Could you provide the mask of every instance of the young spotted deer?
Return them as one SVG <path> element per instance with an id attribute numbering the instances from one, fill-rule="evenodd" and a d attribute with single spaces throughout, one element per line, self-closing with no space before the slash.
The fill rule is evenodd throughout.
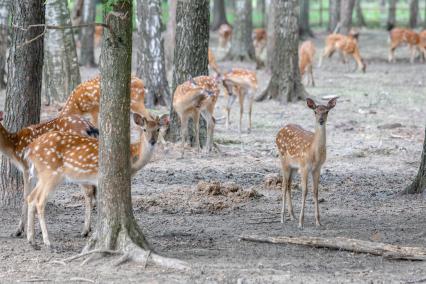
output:
<path id="1" fill-rule="evenodd" d="M 291 196 L 291 183 L 293 170 L 298 169 L 301 176 L 302 198 L 302 203 L 299 221 L 299 227 L 303 229 L 305 203 L 307 194 L 308 174 L 311 173 L 313 180 L 313 196 L 315 208 L 315 214 L 316 226 L 321 226 L 320 220 L 318 198 L 318 187 L 321 168 L 326 159 L 326 123 L 329 110 L 335 107 L 337 98 L 332 98 L 327 105 L 316 105 L 312 99 L 307 99 L 307 103 L 308 107 L 314 110 L 316 120 L 315 133 L 303 129 L 300 125 L 291 124 L 287 125 L 279 131 L 276 137 L 276 144 L 278 149 L 282 167 L 283 180 L 282 185 L 282 201 L 281 222 L 284 223 L 285 206 L 286 200 L 289 207 L 289 213 L 292 221 L 294 217 Z"/>
<path id="2" fill-rule="evenodd" d="M 89 115 L 93 124 L 97 127 L 98 125 L 100 94 L 100 76 L 98 76 L 93 79 L 79 84 L 73 91 L 66 102 L 60 113 L 60 116 L 69 115 L 77 115 L 81 116 L 85 115 Z M 137 113 L 145 117 L 149 117 L 149 113 L 146 109 L 144 103 L 145 89 L 142 80 L 132 75 L 131 80 L 131 103 L 130 108 L 133 113 Z"/>
<path id="3" fill-rule="evenodd" d="M 45 207 L 48 195 L 55 190 L 56 187 L 66 180 L 83 185 L 90 185 L 97 186 L 98 182 L 98 140 L 93 138 L 85 137 L 68 133 L 54 131 L 43 135 L 31 143 L 24 154 L 31 168 L 31 172 L 36 175 L 38 180 L 36 186 L 27 199 L 28 207 L 28 218 L 27 239 L 33 245 L 35 244 L 34 233 L 34 225 L 35 211 L 37 210 L 40 225 L 42 232 L 44 244 L 50 248 L 50 241 L 48 235 L 45 219 Z M 140 128 L 140 141 L 136 143 L 131 144 L 131 171 L 132 175 L 145 166 L 151 158 L 157 141 L 160 128 L 168 125 L 168 117 L 164 116 L 161 118 L 157 117 L 153 120 L 148 120 L 138 114 L 134 113 L 133 116 L 135 122 Z M 91 202 L 89 202 L 86 209 L 85 222 L 90 228 L 91 210 Z M 88 197 L 93 199 L 93 193 Z"/>
<path id="4" fill-rule="evenodd" d="M 307 85 L 312 84 L 310 85 L 315 86 L 315 84 L 313 76 L 313 62 L 316 50 L 314 45 L 312 41 L 304 41 L 301 45 L 299 49 L 299 66 L 300 74 L 302 78 L 307 72 Z"/>
<path id="5" fill-rule="evenodd" d="M 416 52 L 423 53 L 423 55 L 426 55 L 426 51 L 425 47 L 422 42 L 420 35 L 414 31 L 409 29 L 401 28 L 394 28 L 389 32 L 390 39 L 389 62 L 396 62 L 395 55 L 395 49 L 399 46 L 403 44 L 408 44 L 410 49 L 410 62 L 413 63 L 415 58 Z"/>
<path id="6" fill-rule="evenodd" d="M 29 169 L 28 165 L 24 159 L 24 151 L 31 142 L 40 136 L 48 132 L 55 131 L 59 131 L 71 133 L 78 135 L 97 137 L 99 131 L 83 118 L 76 116 L 63 116 L 44 122 L 26 127 L 15 133 L 8 132 L 0 122 L 0 152 L 9 158 L 16 168 L 22 172 L 24 184 L 24 199 L 21 218 L 17 230 L 14 234 L 16 236 L 21 236 L 25 229 L 27 213 L 27 203 L 24 201 L 30 192 Z M 81 187 L 86 191 L 91 191 L 92 189 L 86 186 Z M 3 112 L 0 112 L 0 121 L 3 121 Z"/>
<path id="7" fill-rule="evenodd" d="M 173 97 L 173 107 L 180 119 L 181 123 L 181 131 L 182 149 L 181 156 L 183 159 L 185 144 L 188 134 L 188 122 L 191 117 L 193 119 L 195 128 L 195 145 L 198 151 L 200 150 L 199 133 L 199 124 L 200 114 L 207 121 L 207 133 L 206 152 L 211 151 L 213 144 L 213 136 L 215 121 L 213 114 L 216 102 L 218 98 L 220 91 L 214 78 L 207 76 L 199 76 L 185 82 L 177 87 Z"/>
<path id="8" fill-rule="evenodd" d="M 343 61 L 346 62 L 347 56 L 350 55 L 353 57 L 358 66 L 358 69 L 365 73 L 367 65 L 362 58 L 359 51 L 358 42 L 358 37 L 353 35 L 348 35 L 348 36 L 340 34 L 331 34 L 326 37 L 324 50 L 320 58 L 318 67 L 321 67 L 323 59 L 326 57 L 331 57 L 336 50 L 343 55 Z"/>
<path id="9" fill-rule="evenodd" d="M 257 80 L 256 73 L 252 71 L 244 69 L 240 69 L 234 68 L 233 70 L 224 74 L 222 79 L 223 85 L 225 89 L 225 93 L 228 97 L 228 101 L 226 107 L 227 115 L 226 124 L 226 128 L 229 129 L 230 117 L 230 109 L 238 96 L 240 107 L 240 113 L 239 128 L 240 134 L 242 131 L 242 118 L 244 110 L 244 102 L 247 97 L 249 104 L 249 109 L 248 113 L 249 117 L 249 121 L 248 132 L 250 132 L 252 127 L 251 114 L 252 116 L 252 107 L 256 90 L 258 85 Z"/>

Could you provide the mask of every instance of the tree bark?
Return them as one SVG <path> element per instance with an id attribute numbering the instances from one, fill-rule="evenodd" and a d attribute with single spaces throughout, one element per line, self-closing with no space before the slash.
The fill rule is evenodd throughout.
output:
<path id="1" fill-rule="evenodd" d="M 192 77 L 203 75 L 208 75 L 208 53 L 209 31 L 209 0 L 178 0 L 176 18 L 177 18 L 176 45 L 174 57 L 174 63 L 173 82 L 172 87 L 173 93 L 178 85 L 186 81 Z M 168 134 L 169 140 L 176 141 L 180 138 L 180 123 L 179 118 L 171 105 L 171 122 Z M 206 124 L 203 118 L 200 124 L 200 141 L 201 145 L 205 145 L 206 135 Z M 191 145 L 195 142 L 195 133 L 193 123 L 189 123 L 189 130 Z"/>
<path id="2" fill-rule="evenodd" d="M 426 187 L 426 136 L 425 136 L 425 140 L 423 145 L 423 149 L 421 157 L 421 161 L 419 169 L 417 175 L 412 183 L 405 189 L 403 193 L 413 194 L 416 193 L 421 193 L 425 191 Z M 426 135 L 426 127 L 425 129 L 425 133 Z"/>
<path id="3" fill-rule="evenodd" d="M 164 56 L 164 44 L 161 35 L 161 0 L 139 0 L 137 3 L 137 16 L 136 23 L 138 35 L 138 41 L 136 46 L 138 46 L 137 55 L 137 69 L 136 73 L 144 82 L 147 89 L 146 97 L 146 107 L 151 108 L 158 104 L 170 105 L 170 92 L 166 74 Z"/>
<path id="4" fill-rule="evenodd" d="M 364 17 L 361 5 L 361 0 L 356 0 L 355 7 L 356 16 L 357 22 L 357 26 L 363 27 L 366 26 L 366 22 Z"/>
<path id="5" fill-rule="evenodd" d="M 347 35 L 352 27 L 352 18 L 355 2 L 355 0 L 344 0 L 346 1 L 342 1 L 341 5 L 340 20 L 341 27 L 339 33 Z"/>
<path id="6" fill-rule="evenodd" d="M 105 30 L 101 58 L 101 79 L 100 120 L 99 163 L 98 212 L 96 230 L 85 249 L 87 250 L 94 247 L 98 249 L 125 250 L 128 245 L 135 244 L 144 249 L 150 249 L 133 215 L 131 199 L 130 142 L 130 126 L 129 122 L 130 114 L 130 84 L 132 40 L 132 1 L 128 0 L 107 1 L 104 7 L 105 11 L 111 11 L 108 17 L 108 23 L 116 36 L 115 40 L 111 38 L 110 30 Z"/>
<path id="7" fill-rule="evenodd" d="M 309 0 L 300 0 L 300 11 L 299 30 L 299 35 L 303 37 L 313 37 L 313 33 L 310 27 L 309 16 Z"/>
<path id="8" fill-rule="evenodd" d="M 73 25 L 77 25 L 81 23 L 82 12 L 83 8 L 84 0 L 75 0 L 74 2 L 74 6 L 71 14 L 71 18 Z"/>
<path id="9" fill-rule="evenodd" d="M 329 0 L 329 20 L 328 31 L 330 32 L 334 32 L 340 20 L 341 0 Z"/>
<path id="10" fill-rule="evenodd" d="M 81 38 L 80 61 L 80 65 L 91 67 L 96 67 L 95 56 L 94 51 L 95 47 L 94 46 L 94 42 L 95 26 L 88 26 L 90 27 L 85 27 L 81 29 Z M 82 14 L 82 22 L 85 24 L 90 23 L 94 23 L 96 20 L 96 0 L 85 0 L 83 5 Z"/>
<path id="11" fill-rule="evenodd" d="M 275 1 L 271 1 L 269 5 L 268 13 L 267 30 L 267 61 L 266 66 L 268 70 L 271 70 L 272 68 L 274 52 L 275 40 L 274 26 L 275 12 Z"/>
<path id="12" fill-rule="evenodd" d="M 10 0 L 2 0 L 0 3 L 0 89 L 6 89 L 6 68 L 7 56 L 8 40 L 9 18 L 10 4 L 11 6 Z"/>
<path id="13" fill-rule="evenodd" d="M 73 29 L 55 30 L 46 30 L 44 41 L 44 62 L 43 75 L 44 88 L 48 105 L 52 100 L 58 102 L 62 102 L 66 100 L 69 95 L 81 81 L 80 73 L 75 45 Z M 50 0 L 45 3 L 46 11 L 46 24 L 63 26 L 66 25 L 71 25 L 71 23 L 67 0 Z"/>
<path id="14" fill-rule="evenodd" d="M 258 11 L 259 11 L 262 16 L 261 27 L 264 28 L 265 28 L 267 24 L 266 17 L 266 0 L 257 0 L 256 3 L 256 7 Z"/>
<path id="15" fill-rule="evenodd" d="M 174 52 L 176 41 L 176 12 L 177 0 L 171 0 L 173 1 L 169 1 L 169 17 L 165 39 L 165 54 L 166 70 L 169 71 L 171 70 L 173 66 L 173 62 Z"/>
<path id="16" fill-rule="evenodd" d="M 42 73 L 43 61 L 43 39 L 41 38 L 28 44 L 23 44 L 28 40 L 32 39 L 43 32 L 43 28 L 36 28 L 25 31 L 16 27 L 11 34 L 11 43 L 8 62 L 8 82 L 6 90 L 5 107 L 5 120 L 4 125 L 10 131 L 15 132 L 26 126 L 39 122 L 40 117 Z M 17 208 L 22 206 L 23 181 L 21 173 L 12 165 L 8 159 L 3 156 L 1 160 L 0 195 L 0 206 Z M 12 21 L 12 26 L 23 27 L 27 27 L 31 25 L 44 23 L 44 2 L 37 0 L 28 0 L 26 1 L 12 1 L 11 9 Z"/>
<path id="17" fill-rule="evenodd" d="M 418 17 L 419 4 L 418 0 L 410 0 L 410 6 L 409 23 L 409 27 L 413 29 L 417 27 Z"/>
<path id="18" fill-rule="evenodd" d="M 394 27 L 396 26 L 396 5 L 398 0 L 389 0 L 388 16 L 387 25 L 387 29 L 390 30 Z"/>
<path id="19" fill-rule="evenodd" d="M 236 17 L 235 18 L 231 42 L 231 47 L 228 54 L 226 56 L 226 60 L 234 60 L 236 59 L 241 61 L 250 60 L 248 59 L 255 60 L 255 53 L 252 38 L 252 0 L 235 0 L 235 13 Z"/>
<path id="20" fill-rule="evenodd" d="M 219 27 L 223 24 L 229 24 L 226 17 L 225 1 L 223 0 L 214 0 L 213 9 L 213 21 L 211 26 L 211 30 L 215 31 L 219 29 Z"/>
<path id="21" fill-rule="evenodd" d="M 288 1 L 278 1 L 274 3 L 275 16 L 274 21 L 274 43 L 273 50 L 272 75 L 267 88 L 257 99 L 257 101 L 263 100 L 267 98 L 273 98 L 279 100 L 284 103 L 306 98 L 306 92 L 302 83 L 298 63 L 298 26 L 299 0 L 290 0 Z"/>

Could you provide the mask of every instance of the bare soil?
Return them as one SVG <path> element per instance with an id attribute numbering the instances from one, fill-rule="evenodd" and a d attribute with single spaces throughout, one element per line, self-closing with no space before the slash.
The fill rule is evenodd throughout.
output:
<path id="1" fill-rule="evenodd" d="M 366 75 L 354 71 L 354 62 L 344 66 L 337 57 L 325 61 L 321 69 L 313 69 L 317 87 L 306 89 L 319 102 L 327 102 L 321 97 L 333 95 L 340 96 L 335 109 L 330 112 L 327 125 L 328 135 L 328 159 L 322 170 L 320 188 L 322 228 L 315 228 L 312 198 L 309 191 L 304 230 L 298 230 L 296 221 L 280 224 L 280 188 L 264 181 L 265 177 L 280 171 L 274 139 L 279 128 L 287 123 L 299 123 L 309 130 L 314 128 L 314 117 L 303 101 L 282 106 L 274 101 L 255 103 L 253 133 L 238 133 L 238 107 L 233 108 L 231 130 L 226 130 L 223 123 L 223 97 L 218 101 L 216 113 L 219 122 L 214 136 L 221 152 L 205 156 L 188 150 L 185 159 L 179 159 L 179 145 L 160 146 L 152 162 L 135 176 L 132 190 L 135 215 L 153 248 L 161 254 L 187 261 L 193 269 L 183 272 L 131 263 L 112 268 L 114 257 L 102 259 L 81 267 L 79 260 L 65 266 L 53 262 L 79 253 L 87 240 L 79 236 L 83 223 L 83 202 L 78 187 L 70 184 L 61 186 L 48 202 L 46 214 L 51 240 L 57 247 L 57 253 L 45 249 L 35 250 L 23 239 L 9 237 L 17 224 L 18 210 L 0 209 L 0 282 L 77 282 L 116 283 L 135 282 L 170 283 L 322 283 L 415 283 L 426 279 L 426 266 L 424 262 L 396 261 L 370 255 L 290 245 L 275 245 L 238 241 L 242 234 L 256 234 L 266 236 L 295 236 L 348 237 L 410 246 L 426 246 L 425 196 L 421 195 L 398 195 L 413 179 L 419 165 L 426 118 L 426 64 L 408 64 L 408 48 L 398 49 L 396 64 L 387 64 L 387 32 L 363 31 L 360 37 L 361 51 L 368 64 Z M 294 184 L 292 196 L 296 214 L 300 209 L 300 189 Z M 218 62 L 224 70 L 234 65 L 254 69 L 252 63 Z M 266 87 L 269 76 L 265 71 L 258 71 L 260 90 Z M 317 60 L 322 48 L 325 34 L 318 33 L 314 40 L 317 47 Z M 82 68 L 84 80 L 97 71 Z M 43 112 L 45 116 L 54 115 L 52 107 Z M 36 239 L 41 243 L 41 233 L 38 228 Z M 219 60 L 224 53 L 214 49 Z"/>

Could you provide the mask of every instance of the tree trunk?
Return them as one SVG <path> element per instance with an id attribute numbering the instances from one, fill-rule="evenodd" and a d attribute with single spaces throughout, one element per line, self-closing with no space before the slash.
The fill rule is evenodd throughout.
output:
<path id="1" fill-rule="evenodd" d="M 426 187 L 426 137 L 423 145 L 423 149 L 422 153 L 420 166 L 416 177 L 412 183 L 405 189 L 403 193 L 413 194 L 416 193 L 421 193 L 425 191 Z M 425 130 L 425 135 L 426 135 L 426 131 L 426 127 Z"/>
<path id="2" fill-rule="evenodd" d="M 84 0 L 75 0 L 74 3 L 73 9 L 71 14 L 71 18 L 73 25 L 77 25 L 81 23 L 82 13 L 83 8 Z"/>
<path id="3" fill-rule="evenodd" d="M 138 35 L 137 66 L 136 74 L 143 80 L 147 89 L 146 98 L 146 107 L 151 108 L 157 104 L 170 105 L 170 92 L 166 74 L 164 58 L 164 44 L 161 35 L 161 0 L 139 0 L 137 3 L 137 16 L 136 23 Z"/>
<path id="4" fill-rule="evenodd" d="M 263 28 L 265 28 L 267 24 L 266 17 L 266 0 L 257 0 L 256 5 L 256 9 L 257 7 L 258 13 L 259 11 L 262 17 L 261 26 Z"/>
<path id="5" fill-rule="evenodd" d="M 251 0 L 235 0 L 235 13 L 236 17 L 235 18 L 233 30 L 230 50 L 226 57 L 227 60 L 233 60 L 237 59 L 241 61 L 252 59 L 253 61 L 255 58 L 255 53 L 253 44 L 252 39 L 252 5 Z"/>
<path id="6" fill-rule="evenodd" d="M 173 66 L 173 62 L 174 52 L 176 41 L 176 12 L 177 0 L 173 0 L 169 1 L 169 17 L 165 39 L 165 52 L 166 70 L 169 71 L 171 70 Z"/>
<path id="7" fill-rule="evenodd" d="M 176 17 L 177 21 L 176 40 L 176 45 L 174 57 L 174 62 L 173 83 L 172 87 L 173 93 L 178 85 L 186 81 L 192 77 L 203 75 L 208 75 L 208 53 L 209 31 L 209 7 L 208 0 L 177 0 L 177 12 Z M 168 135 L 170 141 L 177 141 L 180 137 L 180 122 L 178 117 L 171 106 L 171 122 Z M 206 138 L 206 124 L 203 118 L 200 124 L 200 143 L 204 146 Z M 195 132 L 193 123 L 189 123 L 189 132 L 192 146 L 195 140 L 194 137 Z"/>
<path id="8" fill-rule="evenodd" d="M 275 40 L 274 26 L 275 12 L 275 1 L 271 1 L 269 5 L 268 13 L 267 30 L 267 61 L 266 66 L 268 70 L 271 70 L 272 68 L 274 52 Z"/>
<path id="9" fill-rule="evenodd" d="M 214 0 L 213 9 L 213 22 L 211 26 L 211 30 L 215 31 L 219 29 L 219 27 L 223 24 L 229 24 L 226 17 L 225 1 L 223 0 Z"/>
<path id="10" fill-rule="evenodd" d="M 257 99 L 258 101 L 268 98 L 277 99 L 284 103 L 306 98 L 306 92 L 302 83 L 298 63 L 298 26 L 299 0 L 290 0 L 288 1 L 280 1 L 274 3 L 275 16 L 274 23 L 275 28 L 274 31 L 275 35 L 274 48 L 272 67 L 272 75 L 267 88 Z"/>
<path id="11" fill-rule="evenodd" d="M 100 102 L 100 128 L 99 151 L 99 170 L 98 207 L 98 214 L 96 230 L 85 249 L 94 248 L 116 250 L 124 250 L 129 244 L 135 244 L 141 248 L 148 249 L 148 245 L 134 218 L 131 200 L 130 143 L 130 126 L 129 122 L 130 110 L 130 84 L 132 41 L 132 1 L 125 0 L 107 1 L 104 9 L 111 12 L 108 16 L 108 22 L 115 37 L 115 41 L 111 36 L 110 31 L 105 30 L 101 58 L 101 90 L 102 94 Z"/>
<path id="12" fill-rule="evenodd" d="M 390 30 L 394 27 L 396 26 L 396 5 L 398 0 L 391 0 L 389 1 L 388 16 L 387 25 L 387 29 Z"/>
<path id="13" fill-rule="evenodd" d="M 0 89 L 6 89 L 6 68 L 7 56 L 8 38 L 9 20 L 10 0 L 2 0 L 0 3 Z"/>
<path id="14" fill-rule="evenodd" d="M 16 27 L 11 34 L 11 43 L 8 62 L 8 82 L 6 90 L 5 107 L 5 113 L 6 115 L 4 124 L 7 129 L 14 132 L 19 130 L 24 127 L 39 122 L 41 102 L 41 93 L 43 58 L 43 38 L 38 39 L 28 44 L 24 43 L 43 32 L 43 28 L 36 28 L 25 31 Z M 18 170 L 12 165 L 8 159 L 3 156 L 1 160 L 0 195 L 0 207 L 13 207 L 17 208 L 22 206 L 23 181 L 22 176 Z M 26 1 L 12 1 L 11 9 L 12 21 L 12 26 L 23 27 L 27 27 L 31 25 L 44 23 L 44 2 L 37 0 L 28 0 Z"/>
<path id="15" fill-rule="evenodd" d="M 366 22 L 364 17 L 361 5 L 361 0 L 356 0 L 355 7 L 356 13 L 357 25 L 361 27 L 362 27 L 366 26 Z"/>
<path id="16" fill-rule="evenodd" d="M 80 65 L 91 67 L 96 67 L 95 57 L 94 50 L 94 42 L 95 26 L 90 26 L 81 29 L 81 38 L 80 61 Z M 82 14 L 82 22 L 85 24 L 90 23 L 94 23 L 96 20 L 96 0 L 85 0 L 83 5 Z"/>
<path id="17" fill-rule="evenodd" d="M 313 34 L 310 28 L 309 15 L 309 0 L 300 0 L 300 11 L 299 30 L 299 35 L 303 37 L 310 36 L 308 37 L 313 37 Z"/>
<path id="18" fill-rule="evenodd" d="M 334 32 L 340 20 L 341 0 L 329 0 L 329 22 L 328 31 L 330 32 Z"/>
<path id="19" fill-rule="evenodd" d="M 69 95 L 81 81 L 79 68 L 73 31 L 72 29 L 56 30 L 51 29 L 46 32 L 44 40 L 44 59 L 43 78 L 44 88 L 48 104 L 53 100 L 57 102 L 62 102 L 66 100 Z M 67 0 L 50 0 L 45 3 L 46 11 L 46 24 L 62 26 L 67 25 L 71 25 L 71 23 Z"/>
<path id="20" fill-rule="evenodd" d="M 418 0 L 410 0 L 410 8 L 409 23 L 409 27 L 413 29 L 417 27 L 418 17 L 419 4 Z"/>
<path id="21" fill-rule="evenodd" d="M 352 18 L 355 2 L 355 0 L 344 0 L 346 1 L 342 1 L 341 7 L 340 18 L 340 23 L 341 25 L 339 33 L 347 35 L 348 34 L 352 27 Z"/>

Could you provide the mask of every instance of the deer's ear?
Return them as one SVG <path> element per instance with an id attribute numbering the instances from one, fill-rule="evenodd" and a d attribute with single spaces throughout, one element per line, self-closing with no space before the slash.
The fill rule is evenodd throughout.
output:
<path id="1" fill-rule="evenodd" d="M 328 102 L 327 107 L 329 109 L 331 109 L 335 107 L 337 101 L 337 97 L 336 97 L 332 99 Z"/>
<path id="2" fill-rule="evenodd" d="M 307 105 L 308 107 L 312 109 L 316 109 L 316 107 L 317 107 L 315 103 L 312 99 L 308 98 L 306 99 Z"/>
<path id="3" fill-rule="evenodd" d="M 141 127 L 145 125 L 146 121 L 147 123 L 146 119 L 139 114 L 137 113 L 133 113 L 133 117 L 134 121 L 137 125 L 141 126 Z"/>

